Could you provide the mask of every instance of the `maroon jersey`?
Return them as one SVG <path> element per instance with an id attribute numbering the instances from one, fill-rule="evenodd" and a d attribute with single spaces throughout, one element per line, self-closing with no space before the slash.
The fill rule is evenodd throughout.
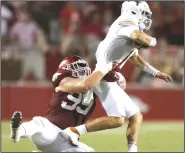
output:
<path id="1" fill-rule="evenodd" d="M 82 124 L 84 124 L 89 118 L 95 107 L 95 95 L 92 90 L 88 92 L 83 94 L 84 93 L 75 93 L 71 94 L 63 92 L 55 92 L 55 90 L 54 90 L 52 99 L 50 103 L 49 108 L 46 113 L 45 117 L 51 122 L 57 126 L 62 129 L 64 129 L 71 126 L 76 126 Z M 55 73 L 53 76 L 52 82 L 54 87 L 54 89 L 58 86 L 61 80 L 66 77 L 72 77 L 71 72 L 65 70 L 61 73 Z"/>

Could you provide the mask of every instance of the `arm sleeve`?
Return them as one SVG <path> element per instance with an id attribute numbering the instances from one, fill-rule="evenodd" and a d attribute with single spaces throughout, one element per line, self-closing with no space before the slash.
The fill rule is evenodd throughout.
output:
<path id="1" fill-rule="evenodd" d="M 57 72 L 53 75 L 52 80 L 53 87 L 56 88 L 65 77 L 72 77 L 72 76 L 71 72 L 64 72 L 66 71 L 59 73 Z"/>

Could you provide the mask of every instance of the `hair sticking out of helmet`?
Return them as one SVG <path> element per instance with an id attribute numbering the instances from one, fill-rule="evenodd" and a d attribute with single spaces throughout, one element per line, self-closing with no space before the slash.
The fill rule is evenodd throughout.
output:
<path id="1" fill-rule="evenodd" d="M 142 16 L 142 17 L 139 24 L 140 24 L 140 25 L 143 29 L 142 30 L 146 29 L 144 30 L 149 30 L 152 24 L 152 20 L 151 19 L 152 13 L 150 9 L 148 4 L 144 1 L 140 1 L 142 2 L 139 2 L 138 7 L 140 12 Z"/>

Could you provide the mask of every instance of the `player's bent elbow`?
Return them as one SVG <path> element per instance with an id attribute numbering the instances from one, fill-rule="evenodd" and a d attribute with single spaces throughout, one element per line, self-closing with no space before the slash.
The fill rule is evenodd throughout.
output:
<path id="1" fill-rule="evenodd" d="M 131 37 L 132 39 L 139 43 L 142 43 L 143 42 L 143 38 L 140 32 L 138 31 L 134 31 L 133 33 L 132 31 Z"/>
<path id="2" fill-rule="evenodd" d="M 131 38 L 136 41 L 140 40 L 139 39 L 139 35 L 138 32 L 135 31 L 131 33 Z"/>

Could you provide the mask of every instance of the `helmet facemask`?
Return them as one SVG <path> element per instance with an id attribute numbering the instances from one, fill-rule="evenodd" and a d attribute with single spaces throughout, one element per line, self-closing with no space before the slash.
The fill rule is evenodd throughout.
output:
<path id="1" fill-rule="evenodd" d="M 84 78 L 90 75 L 91 71 L 91 69 L 89 67 L 88 63 L 82 60 L 78 61 L 77 61 L 67 65 L 67 70 L 71 70 L 72 71 L 72 75 L 75 77 L 82 78 Z"/>
<path id="2" fill-rule="evenodd" d="M 141 13 L 142 16 L 141 21 L 144 25 L 145 26 L 145 30 L 149 30 L 152 24 L 151 16 L 152 14 L 150 12 L 146 11 L 143 10 Z"/>

